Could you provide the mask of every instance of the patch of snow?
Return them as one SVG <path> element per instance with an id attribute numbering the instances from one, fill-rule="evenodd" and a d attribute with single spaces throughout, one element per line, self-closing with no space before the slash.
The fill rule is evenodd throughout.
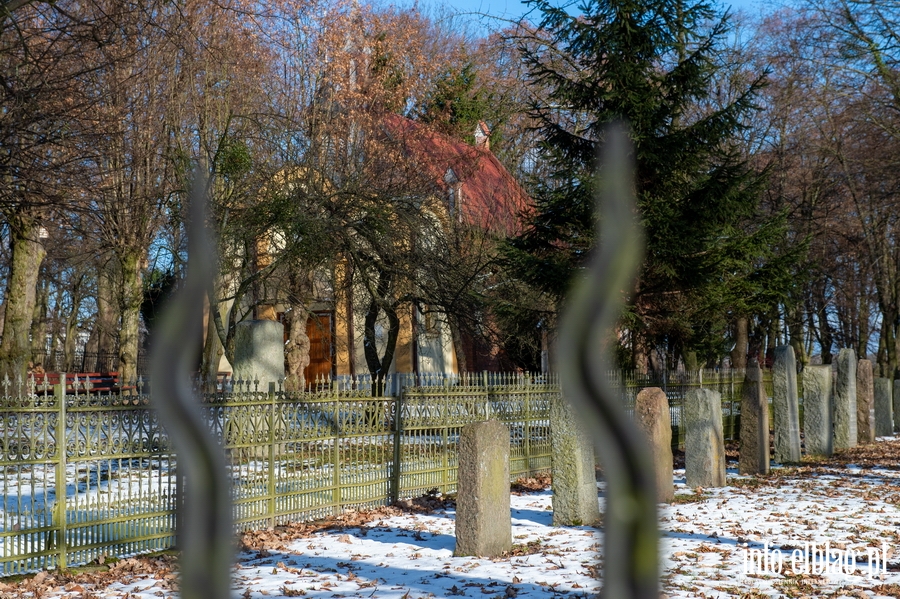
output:
<path id="1" fill-rule="evenodd" d="M 878 598 L 896 596 L 900 583 L 896 552 L 900 547 L 900 472 L 892 468 L 821 467 L 775 468 L 770 476 L 746 477 L 729 472 L 727 488 L 695 490 L 684 486 L 684 470 L 675 470 L 677 503 L 660 506 L 662 588 L 666 598 L 683 599 L 702 597 L 861 596 Z M 454 557 L 454 510 L 448 509 L 426 514 L 409 513 L 373 520 L 357 528 L 323 530 L 290 543 L 285 551 L 241 552 L 233 571 L 233 598 L 260 599 L 301 596 L 313 599 L 361 598 L 386 599 L 452 598 L 533 599 L 594 596 L 603 584 L 596 577 L 602 532 L 591 527 L 552 527 L 551 492 L 512 495 L 513 542 L 521 548 L 515 555 L 499 558 Z M 111 599 L 154 599 L 177 596 L 164 579 L 148 574 L 118 581 L 104 587 L 81 586 L 101 597 Z M 59 587 L 43 592 L 42 597 L 73 598 L 82 594 Z M 840 570 L 837 558 L 845 560 L 855 555 L 852 574 Z M 782 555 L 782 573 L 765 569 L 777 561 L 776 551 Z M 875 573 L 868 570 L 872 555 L 882 559 L 888 550 Z M 822 554 L 826 546 L 831 554 L 827 566 Z M 791 556 L 797 556 L 798 571 L 792 571 Z"/>

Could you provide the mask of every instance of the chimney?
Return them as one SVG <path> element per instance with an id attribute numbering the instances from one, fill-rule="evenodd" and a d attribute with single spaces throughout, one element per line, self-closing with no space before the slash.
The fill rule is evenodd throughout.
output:
<path id="1" fill-rule="evenodd" d="M 476 126 L 474 134 L 475 146 L 490 152 L 490 130 L 484 121 L 480 121 Z"/>

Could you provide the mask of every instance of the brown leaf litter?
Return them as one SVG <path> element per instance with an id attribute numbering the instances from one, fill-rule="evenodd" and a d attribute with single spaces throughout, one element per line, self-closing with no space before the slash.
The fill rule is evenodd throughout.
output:
<path id="1" fill-rule="evenodd" d="M 48 593 L 64 591 L 80 593 L 82 598 L 89 599 L 96 597 L 95 593 L 85 590 L 89 586 L 99 590 L 117 582 L 127 584 L 136 580 L 153 579 L 154 583 L 162 591 L 177 591 L 177 558 L 173 555 L 159 555 L 151 557 L 140 557 L 117 560 L 109 564 L 108 568 L 89 571 L 43 571 L 29 578 L 14 582 L 0 582 L 0 592 L 5 599 L 14 599 L 20 597 L 40 597 Z"/>
<path id="2" fill-rule="evenodd" d="M 361 510 L 349 510 L 337 515 L 310 522 L 289 523 L 272 528 L 242 533 L 240 540 L 241 550 L 264 552 L 272 550 L 286 550 L 289 544 L 296 540 L 310 537 L 322 531 L 340 531 L 352 528 L 362 528 L 369 523 L 408 513 L 429 514 L 437 510 L 455 507 L 455 500 L 453 496 L 442 496 L 435 488 L 419 497 L 399 500 L 393 505 Z"/>

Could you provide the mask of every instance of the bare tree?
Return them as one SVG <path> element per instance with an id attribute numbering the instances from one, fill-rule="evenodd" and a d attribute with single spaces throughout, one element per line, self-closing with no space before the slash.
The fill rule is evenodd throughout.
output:
<path id="1" fill-rule="evenodd" d="M 7 228 L 10 251 L 9 271 L 3 296 L 5 319 L 4 333 L 0 346 L 0 375 L 24 376 L 31 350 L 30 332 L 37 299 L 36 288 L 41 265 L 46 253 L 43 241 L 56 213 L 79 199 L 72 192 L 77 185 L 80 156 L 74 143 L 81 125 L 89 117 L 90 99 L 81 94 L 77 81 L 94 67 L 88 56 L 93 44 L 88 34 L 94 24 L 70 17 L 63 9 L 43 3 L 32 4 L 8 3 L 0 23 L 0 182 L 0 212 Z"/>

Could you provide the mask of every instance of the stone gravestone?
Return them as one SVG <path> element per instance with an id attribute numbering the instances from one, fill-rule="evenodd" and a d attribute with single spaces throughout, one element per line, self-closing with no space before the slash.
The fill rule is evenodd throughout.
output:
<path id="1" fill-rule="evenodd" d="M 743 388 L 740 412 L 740 440 L 739 473 L 743 475 L 765 474 L 769 472 L 770 465 L 768 409 L 768 399 L 763 385 L 762 372 L 758 364 L 755 363 L 747 368 Z"/>
<path id="2" fill-rule="evenodd" d="M 852 349 L 845 348 L 840 350 L 836 360 L 837 373 L 833 398 L 833 415 L 834 435 L 833 450 L 839 450 L 857 446 L 857 424 L 856 411 L 857 392 L 856 388 L 857 372 L 856 354 Z"/>
<path id="3" fill-rule="evenodd" d="M 689 488 L 704 487 L 721 487 L 726 485 L 726 470 L 721 397 L 721 393 L 708 389 L 691 389 L 686 393 L 684 418 L 685 432 L 685 461 L 686 483 Z"/>
<path id="4" fill-rule="evenodd" d="M 804 406 L 804 427 L 805 448 L 807 455 L 828 456 L 833 455 L 833 442 L 834 438 L 832 422 L 833 406 L 833 386 L 832 379 L 833 373 L 830 365 L 807 365 L 803 372 Z"/>
<path id="5" fill-rule="evenodd" d="M 875 378 L 874 383 L 875 428 L 876 437 L 888 437 L 894 435 L 893 426 L 892 381 L 887 378 Z"/>
<path id="6" fill-rule="evenodd" d="M 657 493 L 657 501 L 662 502 L 671 502 L 674 498 L 673 463 L 671 418 L 667 396 L 661 389 L 653 387 L 641 390 L 636 397 L 635 406 L 635 417 L 638 425 L 648 441 L 653 461 Z"/>
<path id="7" fill-rule="evenodd" d="M 243 385 L 235 385 L 235 392 L 257 391 L 261 393 L 268 393 L 272 385 L 277 389 L 284 377 L 284 332 L 283 325 L 277 321 L 263 320 L 252 320 L 238 323 L 235 330 L 234 347 L 233 379 L 236 383 L 243 380 Z M 251 442 L 256 444 L 260 434 L 266 437 L 269 433 L 268 410 L 249 409 L 245 412 L 225 411 L 224 431 L 226 444 Z M 254 448 L 244 448 L 233 454 L 244 460 L 250 459 Z M 231 419 L 232 414 L 236 416 L 238 423 Z M 278 446 L 277 450 L 282 451 L 282 447 Z"/>
<path id="8" fill-rule="evenodd" d="M 235 330 L 233 376 L 235 381 L 259 381 L 258 391 L 268 392 L 270 382 L 279 385 L 284 378 L 284 329 L 282 324 L 276 321 L 264 320 L 253 320 L 238 323 Z M 245 385 L 244 390 L 256 390 L 254 382 L 249 387 Z"/>
<path id="9" fill-rule="evenodd" d="M 459 444 L 458 488 L 455 525 L 456 543 L 454 556 L 472 556 L 495 557 L 512 548 L 510 499 L 509 462 L 510 445 L 508 428 L 498 421 L 493 420 L 468 424 L 461 430 Z"/>
<path id="10" fill-rule="evenodd" d="M 593 444 L 589 436 L 580 424 L 570 404 L 561 397 L 551 403 L 550 413 L 551 429 L 553 526 L 593 525 L 599 523 L 600 516 Z"/>
<path id="11" fill-rule="evenodd" d="M 789 346 L 776 347 L 773 371 L 773 388 L 774 461 L 781 463 L 798 463 L 801 458 L 801 451 L 796 362 L 793 347 Z"/>
<path id="12" fill-rule="evenodd" d="M 892 397 L 892 402 L 894 425 L 894 430 L 900 431 L 900 379 L 895 379 L 893 382 Z"/>
<path id="13" fill-rule="evenodd" d="M 875 441 L 875 418 L 874 399 L 873 368 L 872 362 L 867 359 L 860 359 L 857 364 L 857 400 L 856 409 L 857 431 L 857 444 L 867 444 Z"/>

